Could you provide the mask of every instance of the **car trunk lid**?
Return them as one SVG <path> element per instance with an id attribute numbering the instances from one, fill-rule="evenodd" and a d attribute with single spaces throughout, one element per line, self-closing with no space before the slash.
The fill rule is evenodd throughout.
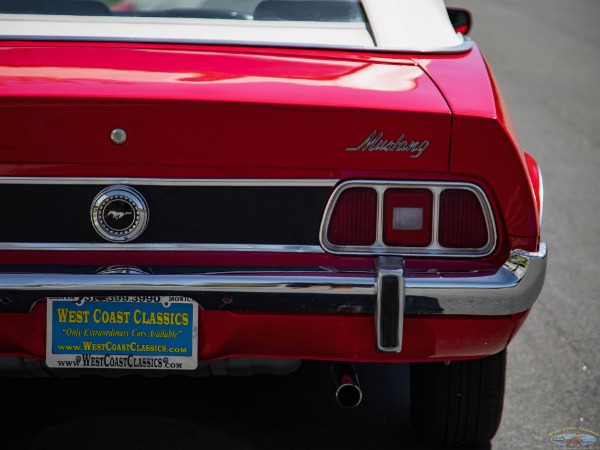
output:
<path id="1" fill-rule="evenodd" d="M 333 177 L 344 171 L 367 170 L 391 170 L 441 172 L 447 170 L 450 136 L 450 111 L 438 89 L 422 70 L 411 61 L 332 51 L 318 56 L 314 52 L 270 49 L 252 52 L 247 49 L 174 46 L 48 44 L 4 46 L 0 73 L 2 129 L 2 159 L 4 163 L 18 163 L 23 171 L 39 165 L 123 167 L 131 165 L 162 169 L 173 176 L 176 167 L 184 167 L 200 178 L 214 172 L 251 175 L 262 169 L 324 170 Z M 110 134 L 116 129 L 125 130 L 127 137 L 124 143 L 116 143 Z"/>

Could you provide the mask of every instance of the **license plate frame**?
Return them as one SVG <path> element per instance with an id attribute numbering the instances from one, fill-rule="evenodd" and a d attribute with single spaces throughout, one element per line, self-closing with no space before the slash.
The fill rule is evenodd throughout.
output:
<path id="1" fill-rule="evenodd" d="M 198 304 L 190 298 L 179 296 L 95 296 L 91 297 L 47 297 L 46 363 L 48 367 L 64 369 L 133 369 L 156 370 L 195 370 L 198 364 Z"/>

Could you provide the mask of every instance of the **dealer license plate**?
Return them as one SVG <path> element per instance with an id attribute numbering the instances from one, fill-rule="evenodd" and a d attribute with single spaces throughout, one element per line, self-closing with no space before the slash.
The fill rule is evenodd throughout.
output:
<path id="1" fill-rule="evenodd" d="M 101 297 L 47 298 L 47 329 L 46 362 L 49 367 L 66 368 L 173 370 L 194 370 L 197 366 L 198 328 L 198 304 L 187 297 L 169 296 L 107 296 Z"/>

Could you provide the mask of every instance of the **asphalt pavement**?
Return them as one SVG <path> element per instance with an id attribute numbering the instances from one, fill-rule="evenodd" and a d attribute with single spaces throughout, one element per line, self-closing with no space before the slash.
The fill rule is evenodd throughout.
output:
<path id="1" fill-rule="evenodd" d="M 600 5 L 597 0 L 452 0 L 451 5 L 468 7 L 474 14 L 473 36 L 486 56 L 498 80 L 509 105 L 524 147 L 538 159 L 544 175 L 545 199 L 543 238 L 549 245 L 550 255 L 546 286 L 523 328 L 510 346 L 505 410 L 500 430 L 486 450 L 548 449 L 559 448 L 549 437 L 576 427 L 600 434 L 600 158 Z M 408 414 L 407 366 L 360 364 L 358 370 L 365 397 L 358 409 L 341 410 L 333 401 L 327 363 L 311 362 L 287 377 L 259 376 L 235 379 L 146 379 L 140 378 L 1 381 L 4 392 L 19 392 L 19 403 L 4 403 L 0 431 L 0 449 L 13 449 L 196 449 L 398 449 L 427 450 L 410 426 Z"/>
<path id="2" fill-rule="evenodd" d="M 545 190 L 545 206 L 543 222 L 543 239 L 549 244 L 549 264 L 545 287 L 529 318 L 509 348 L 508 380 L 503 421 L 491 448 L 500 450 L 561 448 L 549 440 L 559 430 L 567 434 L 577 427 L 600 434 L 600 195 L 600 27 L 600 2 L 593 0 L 472 0 L 451 3 L 469 8 L 474 16 L 473 36 L 485 54 L 497 78 L 510 108 L 524 148 L 534 155 L 541 166 Z M 594 447 L 600 448 L 600 437 Z"/>

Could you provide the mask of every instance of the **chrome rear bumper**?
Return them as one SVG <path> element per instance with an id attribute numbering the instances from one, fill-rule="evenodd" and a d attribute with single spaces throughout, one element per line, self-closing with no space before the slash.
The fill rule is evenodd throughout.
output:
<path id="1" fill-rule="evenodd" d="M 402 316 L 410 314 L 497 316 L 516 314 L 528 310 L 535 302 L 543 286 L 547 261 L 547 247 L 542 242 L 538 252 L 512 251 L 506 263 L 495 272 L 410 273 L 404 271 L 403 258 L 381 257 L 374 272 L 342 272 L 321 268 L 312 271 L 187 273 L 183 274 L 142 274 L 138 272 L 123 274 L 23 273 L 0 273 L 0 312 L 26 312 L 39 298 L 52 296 L 149 295 L 182 295 L 192 298 L 205 310 L 251 311 L 258 312 L 341 313 L 374 314 L 376 318 L 378 348 L 382 351 L 400 351 L 402 331 Z"/>

